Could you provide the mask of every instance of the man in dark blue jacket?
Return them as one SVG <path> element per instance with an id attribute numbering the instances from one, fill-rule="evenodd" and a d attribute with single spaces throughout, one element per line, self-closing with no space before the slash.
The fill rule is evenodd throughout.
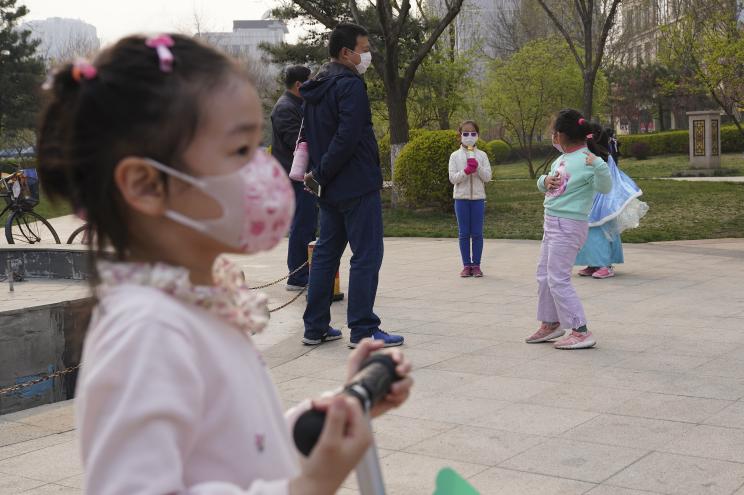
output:
<path id="1" fill-rule="evenodd" d="M 294 152 L 302 122 L 302 99 L 298 88 L 309 79 L 311 70 L 304 66 L 293 66 L 285 70 L 285 84 L 286 90 L 276 103 L 271 113 L 272 135 L 272 154 L 281 164 L 288 174 L 292 166 Z M 287 282 L 287 289 L 291 291 L 302 290 L 308 283 L 308 267 L 292 273 L 307 261 L 308 244 L 315 239 L 318 221 L 317 198 L 305 190 L 302 183 L 293 181 L 296 207 L 289 235 L 287 265 L 291 275 Z"/>
<path id="2" fill-rule="evenodd" d="M 304 99 L 305 136 L 308 142 L 311 172 L 306 175 L 306 184 L 317 183 L 320 187 L 320 236 L 313 253 L 307 307 L 304 316 L 305 329 L 303 341 L 307 346 L 341 338 L 341 332 L 330 327 L 334 277 L 348 242 L 352 251 L 348 298 L 347 320 L 351 333 L 349 346 L 353 348 L 365 337 L 384 341 L 385 346 L 401 345 L 404 337 L 388 334 L 380 329 L 380 318 L 373 312 L 383 254 L 383 233 L 381 199 L 382 178 L 378 147 L 373 130 L 370 105 L 365 84 L 361 76 L 372 63 L 368 35 L 364 28 L 353 24 L 340 24 L 331 33 L 329 45 L 331 60 L 315 78 L 302 86 L 301 94 Z"/>

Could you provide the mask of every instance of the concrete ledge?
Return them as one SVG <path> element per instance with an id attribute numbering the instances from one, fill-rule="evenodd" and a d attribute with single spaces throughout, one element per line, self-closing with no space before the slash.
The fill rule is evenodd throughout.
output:
<path id="1" fill-rule="evenodd" d="M 92 298 L 88 298 L 29 308 L 23 311 L 0 312 L 0 389 L 33 380 L 41 376 L 79 364 L 85 332 L 87 328 L 93 303 Z M 77 372 L 72 373 L 29 387 L 18 392 L 0 396 L 0 415 L 58 401 L 73 398 Z"/>
<path id="2" fill-rule="evenodd" d="M 20 263 L 20 272 L 25 278 L 88 280 L 91 270 L 88 252 L 84 249 L 66 248 L 60 248 L 2 247 L 0 251 L 0 272 L 4 273 L 7 261 Z"/>
<path id="3" fill-rule="evenodd" d="M 16 246 L 0 248 L 0 273 L 4 274 L 7 261 L 13 262 L 15 272 L 27 280 L 16 285 L 16 292 L 9 294 L 5 305 L 0 305 L 0 331 L 0 388 L 31 381 L 42 376 L 79 364 L 84 335 L 87 327 L 93 302 L 92 298 L 80 296 L 88 293 L 78 289 L 89 278 L 91 271 L 87 250 L 73 247 L 49 246 L 42 247 Z M 68 374 L 21 390 L 17 392 L 0 396 L 0 415 L 62 400 L 73 398 L 77 372 Z M 55 289 L 51 292 L 44 292 L 51 280 L 67 280 L 71 288 L 75 286 L 78 290 L 68 290 L 63 283 L 61 289 Z M 28 294 L 36 294 L 29 298 Z"/>

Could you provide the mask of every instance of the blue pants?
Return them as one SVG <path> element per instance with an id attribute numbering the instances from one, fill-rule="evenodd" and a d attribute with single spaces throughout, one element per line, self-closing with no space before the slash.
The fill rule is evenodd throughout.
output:
<path id="1" fill-rule="evenodd" d="M 304 190 L 304 185 L 300 182 L 292 181 L 295 194 L 296 207 L 289 234 L 287 265 L 290 273 L 307 261 L 308 249 L 308 244 L 316 239 L 316 233 L 318 221 L 318 213 L 317 198 L 312 194 Z M 303 286 L 307 285 L 309 269 L 305 267 L 288 279 L 288 285 Z"/>
<path id="2" fill-rule="evenodd" d="M 313 253 L 308 294 L 308 303 L 303 317 L 305 328 L 305 338 L 316 339 L 322 337 L 330 327 L 334 279 L 343 253 L 348 243 L 352 250 L 348 295 L 347 323 L 351 331 L 352 340 L 368 337 L 379 328 L 380 320 L 373 310 L 377 291 L 379 273 L 383 257 L 383 231 L 381 197 L 379 190 L 360 197 L 336 203 L 320 201 L 320 236 Z"/>
<path id="3" fill-rule="evenodd" d="M 455 199 L 455 210 L 458 223 L 459 235 L 459 243 L 463 264 L 465 266 L 479 266 L 481 263 L 481 259 L 483 248 L 483 230 L 485 207 L 485 200 L 469 200 Z M 472 240 L 472 256 L 471 253 L 471 238 Z"/>

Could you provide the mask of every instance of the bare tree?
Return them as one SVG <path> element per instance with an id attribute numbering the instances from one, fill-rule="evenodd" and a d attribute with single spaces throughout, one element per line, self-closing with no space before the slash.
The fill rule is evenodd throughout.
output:
<path id="1" fill-rule="evenodd" d="M 380 36 L 378 40 L 373 39 L 372 51 L 373 67 L 383 82 L 389 118 L 391 139 L 391 163 L 394 164 L 397 155 L 408 140 L 409 132 L 407 98 L 417 72 L 419 68 L 442 34 L 458 15 L 462 6 L 463 0 L 439 0 L 436 11 L 441 15 L 428 21 L 419 14 L 418 19 L 414 14 L 410 0 L 370 0 L 366 5 L 364 10 L 359 7 L 356 0 L 349 0 L 347 5 L 331 0 L 293 0 L 293 4 L 299 8 L 302 15 L 313 19 L 327 28 L 332 30 L 340 21 L 335 12 L 349 10 L 355 23 L 364 24 L 363 15 L 368 19 L 373 16 L 376 23 L 375 30 L 379 29 Z M 402 57 L 403 47 L 411 42 L 408 38 L 412 28 L 420 29 L 423 25 L 426 31 L 420 42 L 412 51 L 411 57 Z M 424 12 L 423 6 L 418 3 L 419 11 Z"/>
<path id="2" fill-rule="evenodd" d="M 578 36 L 571 32 L 570 25 L 561 19 L 554 6 L 549 5 L 547 0 L 537 0 L 557 29 L 567 42 L 570 50 L 583 74 L 583 113 L 587 120 L 591 118 L 593 111 L 594 88 L 598 72 L 603 62 L 610 32 L 615 23 L 621 0 L 601 0 L 597 2 L 593 0 L 574 0 L 574 11 L 580 19 Z"/>
<path id="3" fill-rule="evenodd" d="M 67 37 L 58 44 L 53 44 L 56 49 L 53 57 L 46 58 L 52 63 L 56 64 L 65 62 L 80 58 L 92 59 L 100 48 L 100 40 L 78 33 Z"/>

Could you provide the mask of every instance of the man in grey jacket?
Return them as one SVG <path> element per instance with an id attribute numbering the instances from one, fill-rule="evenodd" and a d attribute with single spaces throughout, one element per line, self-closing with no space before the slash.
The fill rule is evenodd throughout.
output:
<path id="1" fill-rule="evenodd" d="M 293 159 L 293 155 L 302 123 L 302 108 L 303 100 L 298 89 L 310 76 L 311 70 L 304 66 L 293 66 L 285 70 L 286 91 L 278 100 L 271 113 L 272 133 L 272 154 L 289 174 Z M 309 242 L 315 240 L 318 219 L 317 200 L 314 195 L 304 190 L 304 185 L 300 182 L 292 181 L 296 202 L 296 208 L 289 236 L 287 264 L 290 273 L 307 261 L 307 247 Z M 287 284 L 287 290 L 302 290 L 308 283 L 308 268 L 306 267 L 289 277 Z"/>

